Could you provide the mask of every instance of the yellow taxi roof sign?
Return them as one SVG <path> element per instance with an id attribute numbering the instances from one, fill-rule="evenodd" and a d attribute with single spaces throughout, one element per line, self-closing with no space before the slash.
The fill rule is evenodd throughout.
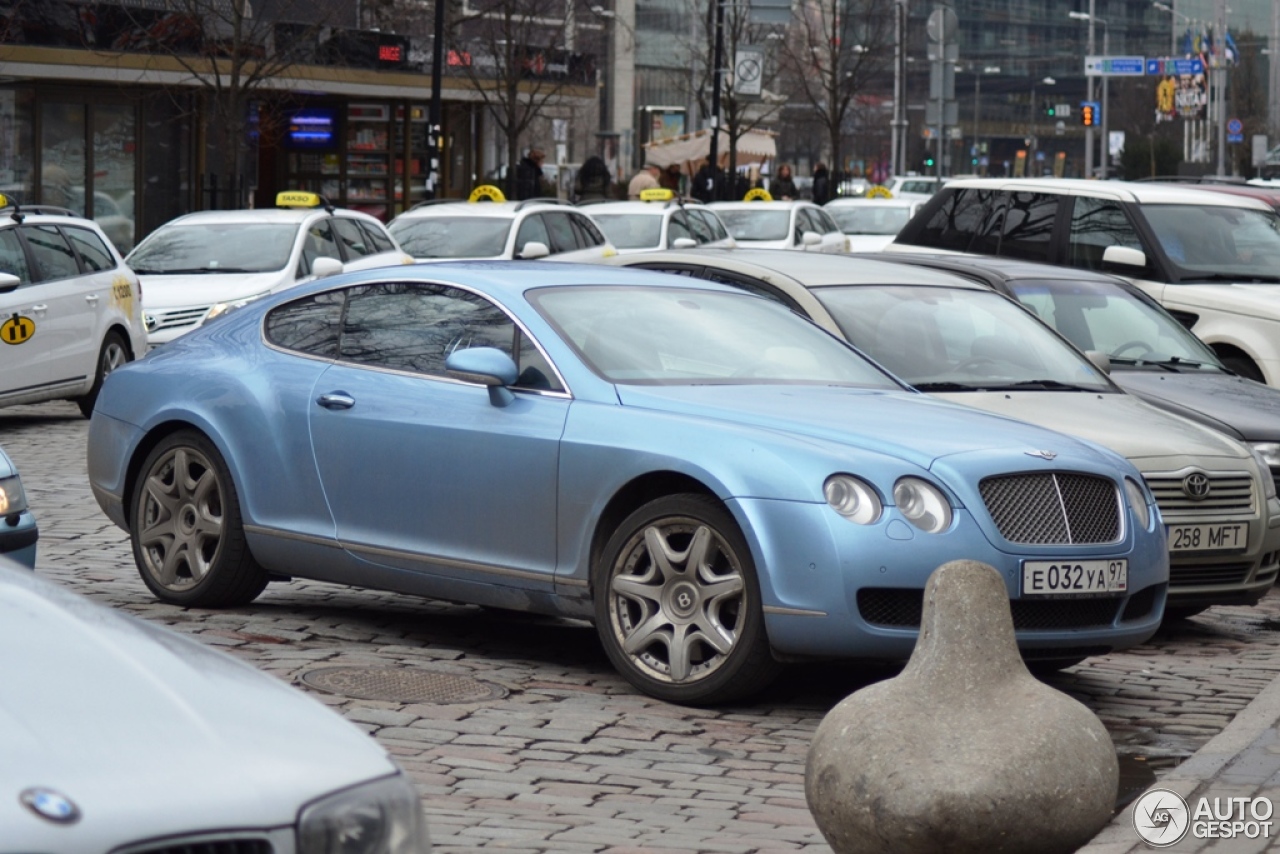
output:
<path id="1" fill-rule="evenodd" d="M 12 206 L 12 202 L 10 200 L 6 195 L 0 193 L 0 208 Z"/>
<path id="2" fill-rule="evenodd" d="M 314 193 L 298 191 L 284 191 L 277 194 L 275 203 L 279 207 L 319 207 L 323 202 L 320 196 Z"/>
<path id="3" fill-rule="evenodd" d="M 774 199 L 769 192 L 762 188 L 753 188 L 746 193 L 743 198 L 744 201 L 755 201 L 755 200 L 770 201 Z"/>
<path id="4" fill-rule="evenodd" d="M 639 200 L 644 201 L 667 201 L 675 197 L 674 191 L 668 188 L 650 188 L 641 191 L 639 195 Z"/>
<path id="5" fill-rule="evenodd" d="M 864 195 L 867 198 L 893 198 L 893 192 L 883 185 L 873 185 L 867 189 Z"/>
<path id="6" fill-rule="evenodd" d="M 477 202 L 481 200 L 486 200 L 496 202 L 502 202 L 506 201 L 505 195 L 499 188 L 493 185 L 479 185 L 473 190 L 468 199 L 471 202 Z"/>

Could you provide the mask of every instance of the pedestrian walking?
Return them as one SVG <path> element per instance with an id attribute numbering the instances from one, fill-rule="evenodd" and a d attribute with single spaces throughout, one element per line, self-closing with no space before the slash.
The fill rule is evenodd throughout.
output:
<path id="1" fill-rule="evenodd" d="M 601 201 L 610 198 L 611 180 L 608 168 L 601 157 L 593 155 L 584 162 L 578 173 L 574 186 L 574 193 L 576 201 Z"/>
<path id="2" fill-rule="evenodd" d="M 628 198 L 637 201 L 644 190 L 660 187 L 659 178 L 662 171 L 660 166 L 652 162 L 646 162 L 644 166 L 630 181 L 628 187 Z"/>
<path id="3" fill-rule="evenodd" d="M 555 196 L 554 190 L 548 190 L 548 185 L 542 171 L 542 164 L 545 159 L 545 152 L 533 146 L 517 166 L 515 175 L 516 179 L 516 199 L 521 200 L 545 196 Z"/>
<path id="4" fill-rule="evenodd" d="M 812 200 L 815 204 L 822 205 L 832 198 L 830 178 L 827 168 L 824 163 L 820 162 L 815 165 L 812 175 Z"/>
<path id="5" fill-rule="evenodd" d="M 792 175 L 792 170 L 789 164 L 783 164 L 778 167 L 777 174 L 770 182 L 768 189 L 771 196 L 776 199 L 787 200 L 792 200 L 799 197 L 796 185 Z"/>

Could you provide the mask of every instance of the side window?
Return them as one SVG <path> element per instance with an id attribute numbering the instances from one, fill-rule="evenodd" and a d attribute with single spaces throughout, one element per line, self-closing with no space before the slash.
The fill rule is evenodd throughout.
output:
<path id="1" fill-rule="evenodd" d="M 556 212 L 543 214 L 547 229 L 552 242 L 550 246 L 552 254 L 573 251 L 579 248 L 578 240 L 568 214 Z"/>
<path id="2" fill-rule="evenodd" d="M 330 223 L 329 219 L 323 219 L 312 223 L 303 239 L 303 247 L 299 273 L 299 277 L 310 275 L 314 261 L 317 257 L 327 257 L 342 260 Z"/>
<path id="3" fill-rule="evenodd" d="M 312 295 L 287 303 L 271 311 L 266 318 L 265 327 L 267 340 L 283 348 L 325 358 L 336 358 L 338 354 L 338 345 L 345 291 L 331 291 Z"/>
<path id="4" fill-rule="evenodd" d="M 345 255 L 346 260 L 354 260 L 374 254 L 374 249 L 368 242 L 365 234 L 354 219 L 342 217 L 334 217 L 331 221 L 335 233 Z"/>
<path id="5" fill-rule="evenodd" d="M 693 215 L 703 221 L 711 233 L 713 241 L 726 240 L 729 236 L 727 230 L 719 218 L 712 212 L 705 210 L 693 210 Z"/>
<path id="6" fill-rule="evenodd" d="M 1072 210 L 1067 262 L 1070 266 L 1096 270 L 1104 269 L 1102 257 L 1106 247 L 1115 245 L 1144 250 L 1139 236 L 1119 203 L 1115 201 L 1076 196 Z"/>
<path id="7" fill-rule="evenodd" d="M 517 332 L 517 365 L 519 372 L 515 387 L 534 390 L 557 391 L 565 391 L 547 360 L 528 337 L 521 332 Z"/>
<path id="8" fill-rule="evenodd" d="M 115 259 L 97 234 L 88 229 L 79 227 L 65 226 L 63 230 L 79 253 L 81 259 L 89 270 L 96 272 L 113 269 L 117 266 Z"/>
<path id="9" fill-rule="evenodd" d="M 603 234 L 593 221 L 589 217 L 577 214 L 569 214 L 569 218 L 577 233 L 579 246 L 583 248 L 590 248 L 604 245 L 607 241 Z"/>
<path id="10" fill-rule="evenodd" d="M 517 258 L 529 242 L 541 242 L 551 250 L 551 240 L 542 216 L 534 214 L 525 218 L 519 229 L 516 240 L 515 253 Z"/>
<path id="11" fill-rule="evenodd" d="M 1047 263 L 1051 258 L 1052 237 L 1057 214 L 1059 197 L 1051 194 L 1024 192 L 1009 193 L 1005 208 L 999 255 Z"/>
<path id="12" fill-rule="evenodd" d="M 516 326 L 505 313 L 483 297 L 461 289 L 441 285 L 410 283 L 389 283 L 349 289 L 339 349 L 339 358 L 363 364 L 438 376 L 446 376 L 445 360 L 454 350 L 481 346 L 497 348 L 515 359 Z"/>
<path id="13" fill-rule="evenodd" d="M 714 235 L 707 221 L 696 211 L 684 210 L 681 215 L 687 225 L 691 237 L 701 244 L 710 243 L 717 239 Z"/>
<path id="14" fill-rule="evenodd" d="M 668 224 L 668 233 L 667 248 L 671 247 L 675 240 L 682 238 L 691 239 L 695 239 L 690 227 L 687 216 L 682 212 L 676 212 L 671 217 Z"/>
<path id="15" fill-rule="evenodd" d="M 23 226 L 23 232 L 34 257 L 36 269 L 35 281 L 43 281 L 61 279 L 80 275 L 80 268 L 73 250 L 65 238 L 56 227 L 44 225 Z"/>
<path id="16" fill-rule="evenodd" d="M 828 234 L 835 233 L 841 233 L 841 230 L 829 213 L 824 210 L 817 210 L 812 212 L 815 219 L 821 226 L 820 233 Z"/>
<path id="17" fill-rule="evenodd" d="M 32 280 L 31 272 L 27 260 L 26 255 L 16 228 L 0 230 L 0 272 L 8 273 L 17 276 L 22 284 L 29 284 Z"/>
<path id="18" fill-rule="evenodd" d="M 353 220 L 365 236 L 367 245 L 371 247 L 373 253 L 393 252 L 394 244 L 387 233 L 380 226 L 366 222 Z"/>
<path id="19" fill-rule="evenodd" d="M 900 233 L 897 242 L 963 252 L 983 250 L 969 248 L 978 236 L 990 228 L 987 221 L 997 214 L 998 192 L 984 189 L 954 189 L 949 191 L 944 189 L 940 203 L 931 203 L 931 212 L 927 219 Z"/>

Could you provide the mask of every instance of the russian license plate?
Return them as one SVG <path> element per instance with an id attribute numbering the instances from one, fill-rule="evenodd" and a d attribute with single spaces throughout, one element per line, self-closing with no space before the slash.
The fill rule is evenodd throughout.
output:
<path id="1" fill-rule="evenodd" d="M 1061 561 L 1028 561 L 1023 564 L 1022 595 L 1027 596 L 1097 595 L 1126 592 L 1127 588 L 1127 559 L 1114 559 L 1108 560 Z"/>
<path id="2" fill-rule="evenodd" d="M 1172 525 L 1168 526 L 1168 544 L 1171 552 L 1198 551 L 1240 550 L 1247 548 L 1249 529 L 1248 523 L 1214 524 Z"/>

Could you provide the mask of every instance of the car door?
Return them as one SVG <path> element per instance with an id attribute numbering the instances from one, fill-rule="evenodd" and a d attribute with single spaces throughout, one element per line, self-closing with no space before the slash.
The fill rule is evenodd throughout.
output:
<path id="1" fill-rule="evenodd" d="M 38 302 L 31 308 L 45 340 L 48 362 L 48 382 L 51 387 L 66 387 L 91 382 L 97 360 L 99 343 L 95 328 L 100 313 L 106 310 L 111 297 L 109 282 L 102 283 L 83 273 L 77 254 L 61 230 L 54 224 L 24 224 L 20 230 L 31 251 Z"/>
<path id="2" fill-rule="evenodd" d="M 554 384 L 554 371 L 540 371 L 543 382 L 529 380 L 532 347 L 507 314 L 486 298 L 457 287 L 418 282 L 364 285 L 347 289 L 338 360 L 321 375 L 314 390 L 310 421 L 315 461 L 340 541 L 352 554 L 375 563 L 456 580 L 478 580 L 549 590 L 555 566 L 556 491 L 560 441 L 569 407 L 568 396 Z M 449 377 L 444 361 L 455 348 L 495 347 L 515 356 L 528 389 L 507 406 L 494 406 L 485 387 Z"/>
<path id="3" fill-rule="evenodd" d="M 31 266 L 17 227 L 0 229 L 0 272 L 11 274 L 20 279 L 17 286 L 0 289 L 0 402 L 7 396 L 29 393 L 47 384 L 50 379 L 48 338 L 43 334 L 43 316 L 37 316 L 37 307 L 42 305 L 44 290 L 33 283 Z"/>

